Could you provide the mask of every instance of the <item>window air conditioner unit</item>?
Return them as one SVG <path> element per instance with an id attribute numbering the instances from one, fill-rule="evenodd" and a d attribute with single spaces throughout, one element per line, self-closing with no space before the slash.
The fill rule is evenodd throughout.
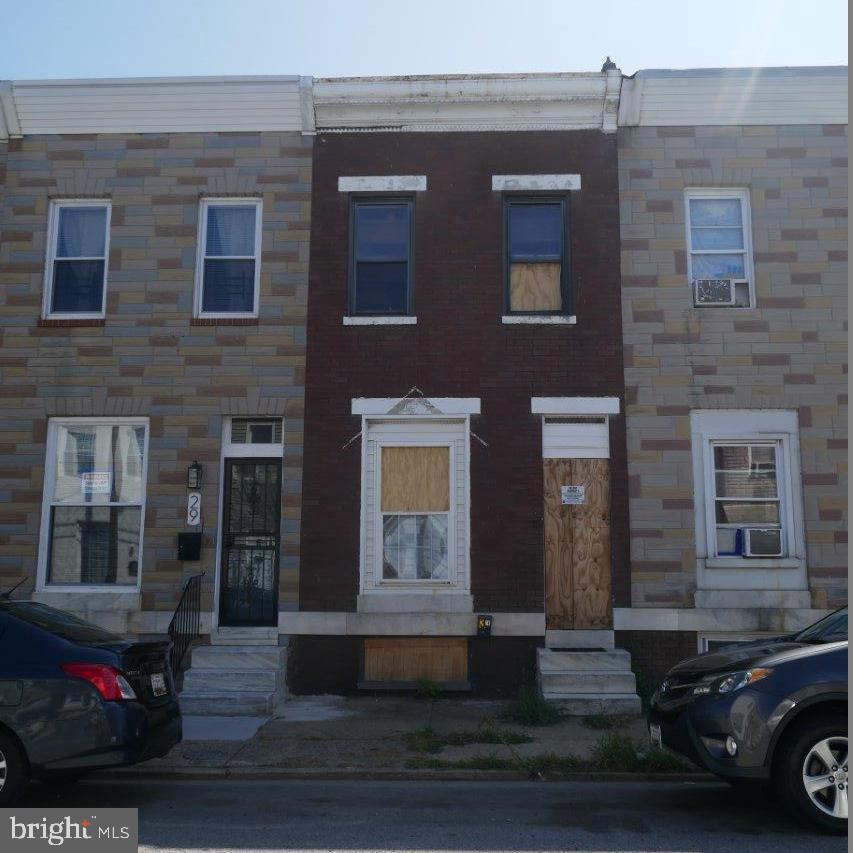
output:
<path id="1" fill-rule="evenodd" d="M 777 528 L 743 528 L 743 557 L 777 557 L 782 556 L 781 530 Z"/>
<path id="2" fill-rule="evenodd" d="M 694 305 L 699 306 L 734 306 L 736 297 L 735 280 L 728 278 L 718 279 L 694 279 Z"/>
<path id="3" fill-rule="evenodd" d="M 737 284 L 749 284 L 745 278 L 693 278 L 693 304 L 700 306 L 712 306 L 717 305 L 730 306 L 734 305 L 737 299 Z"/>

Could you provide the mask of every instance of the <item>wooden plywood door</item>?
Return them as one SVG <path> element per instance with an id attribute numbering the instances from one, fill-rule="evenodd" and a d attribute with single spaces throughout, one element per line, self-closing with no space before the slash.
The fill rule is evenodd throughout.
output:
<path id="1" fill-rule="evenodd" d="M 544 459 L 544 508 L 546 625 L 547 629 L 603 629 L 612 627 L 610 519 L 610 475 L 608 459 Z M 580 504 L 563 504 L 561 487 L 566 485 L 583 486 L 585 500 Z"/>

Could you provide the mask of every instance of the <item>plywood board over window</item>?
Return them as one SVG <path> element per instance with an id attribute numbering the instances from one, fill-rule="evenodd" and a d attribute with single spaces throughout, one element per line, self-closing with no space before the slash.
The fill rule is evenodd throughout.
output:
<path id="1" fill-rule="evenodd" d="M 546 606 L 546 624 L 549 629 L 599 629 L 612 627 L 610 519 L 610 486 L 609 459 L 544 459 L 544 478 Z M 562 504 L 561 489 L 565 484 L 582 487 L 584 496 L 581 504 Z"/>
<path id="2" fill-rule="evenodd" d="M 383 638 L 368 638 L 364 640 L 363 682 L 367 683 L 392 685 L 411 684 L 425 680 L 442 684 L 461 685 L 466 683 L 468 678 L 467 657 L 467 639 L 463 637 L 443 637 L 425 638 L 403 637 L 387 637 Z"/>
<path id="3" fill-rule="evenodd" d="M 512 263 L 510 274 L 510 311 L 558 311 L 562 309 L 561 285 L 561 273 L 562 265 L 558 263 Z"/>
<path id="4" fill-rule="evenodd" d="M 448 512 L 450 508 L 450 489 L 449 446 L 429 446 L 407 447 L 386 446 L 382 448 L 381 471 L 381 508 L 383 512 L 396 513 L 421 512 Z"/>

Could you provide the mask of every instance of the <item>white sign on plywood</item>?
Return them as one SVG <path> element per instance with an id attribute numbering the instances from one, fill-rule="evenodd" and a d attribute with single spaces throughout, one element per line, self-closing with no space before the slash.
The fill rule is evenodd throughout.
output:
<path id="1" fill-rule="evenodd" d="M 585 485 L 563 485 L 561 488 L 561 503 L 564 505 L 581 505 L 585 503 Z"/>

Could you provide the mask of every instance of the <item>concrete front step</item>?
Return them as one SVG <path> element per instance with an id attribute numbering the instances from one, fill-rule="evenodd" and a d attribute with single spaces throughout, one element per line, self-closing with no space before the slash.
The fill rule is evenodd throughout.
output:
<path id="1" fill-rule="evenodd" d="M 197 646 L 192 649 L 191 656 L 192 668 L 197 667 L 207 669 L 231 669 L 235 670 L 246 669 L 283 668 L 286 655 L 286 648 L 282 647 L 243 646 L 233 645 L 217 645 L 213 646 Z"/>
<path id="2" fill-rule="evenodd" d="M 562 651 L 540 647 L 537 651 L 538 664 L 540 672 L 546 670 L 575 672 L 580 671 L 630 671 L 631 667 L 630 653 L 621 649 L 609 649 L 605 651 L 588 650 L 584 651 Z"/>
<path id="3" fill-rule="evenodd" d="M 615 645 L 615 635 L 613 630 L 546 630 L 545 639 L 546 648 L 573 649 L 591 648 L 606 649 L 612 649 Z"/>
<path id="4" fill-rule="evenodd" d="M 189 695 L 182 693 L 179 698 L 182 714 L 191 715 L 210 716 L 214 715 L 231 716 L 263 716 L 271 714 L 274 709 L 274 694 L 267 692 L 260 692 L 248 691 L 229 693 L 213 692 L 207 691 L 203 692 L 197 691 Z"/>
<path id="5" fill-rule="evenodd" d="M 220 627 L 211 632 L 210 640 L 212 645 L 267 646 L 278 646 L 278 628 L 242 628 Z"/>
<path id="6" fill-rule="evenodd" d="M 604 696 L 612 694 L 636 694 L 635 676 L 631 671 L 625 672 L 581 672 L 571 673 L 563 671 L 556 671 L 540 670 L 540 684 L 543 695 L 547 698 L 552 694 L 558 693 L 597 694 Z"/>
<path id="7" fill-rule="evenodd" d="M 264 691 L 271 693 L 275 691 L 280 677 L 275 669 L 250 669 L 230 670 L 214 668 L 198 668 L 193 666 L 184 675 L 184 694 L 189 695 L 211 691 L 219 691 L 223 693 L 230 693 L 244 691 Z"/>
<path id="8" fill-rule="evenodd" d="M 641 700 L 635 693 L 613 694 L 603 695 L 599 693 L 567 693 L 555 692 L 545 694 L 545 698 L 562 708 L 567 714 L 575 716 L 587 716 L 595 714 L 616 715 L 637 715 L 641 713 Z"/>

